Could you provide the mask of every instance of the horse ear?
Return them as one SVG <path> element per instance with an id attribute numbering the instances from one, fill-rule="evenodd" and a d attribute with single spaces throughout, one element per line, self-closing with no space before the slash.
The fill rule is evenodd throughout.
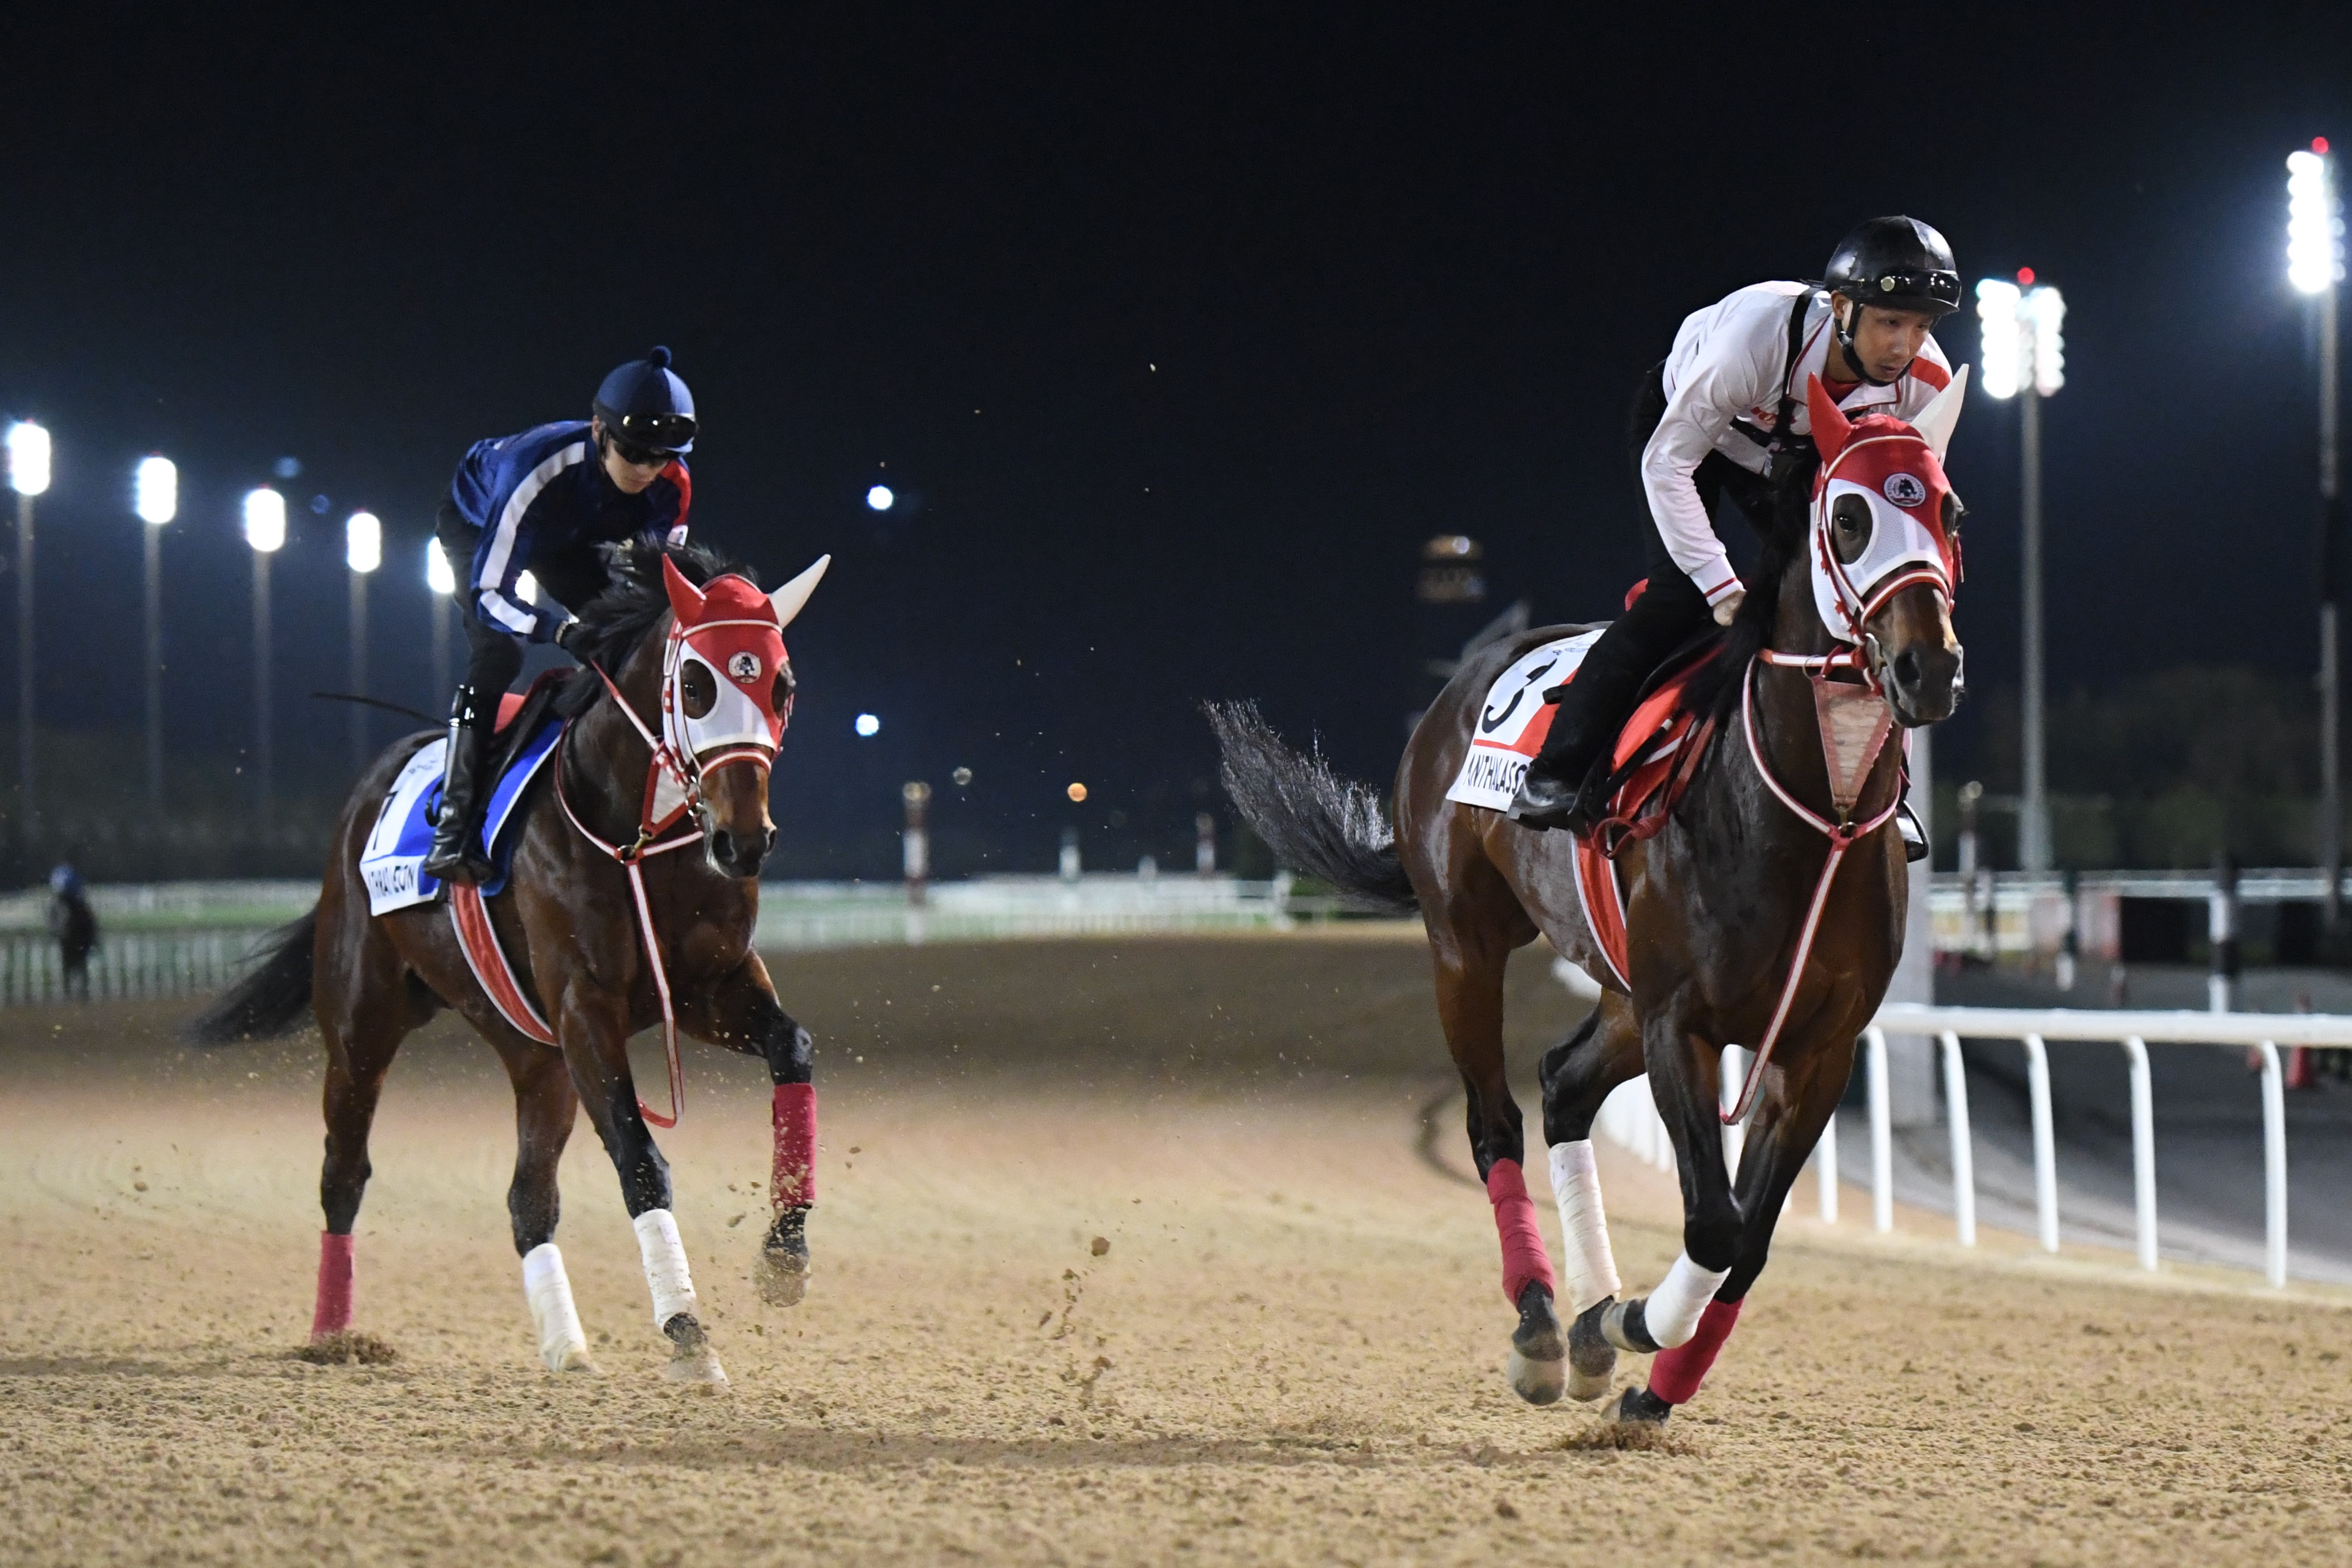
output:
<path id="1" fill-rule="evenodd" d="M 1952 433 L 1961 411 L 1969 367 L 1964 364 L 1959 367 L 1948 385 L 1934 397 L 1911 422 L 1913 427 L 1927 444 L 1940 464 L 1945 458 Z"/>
<path id="2" fill-rule="evenodd" d="M 1851 424 L 1827 392 L 1818 375 L 1808 377 L 1807 402 L 1811 438 L 1822 460 L 1825 464 L 1835 457 L 1848 441 L 1851 432 Z"/>
<path id="3" fill-rule="evenodd" d="M 673 559 L 665 553 L 663 559 L 664 583 L 675 615 L 680 622 L 690 622 L 699 615 L 706 595 L 678 570 Z"/>
<path id="4" fill-rule="evenodd" d="M 802 610 L 829 567 L 831 558 L 829 554 L 821 557 L 802 573 L 775 591 L 769 596 L 776 615 L 780 629 L 789 625 Z"/>

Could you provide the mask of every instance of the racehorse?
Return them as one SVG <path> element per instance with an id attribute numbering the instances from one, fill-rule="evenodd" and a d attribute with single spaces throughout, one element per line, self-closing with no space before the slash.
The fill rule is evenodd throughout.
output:
<path id="1" fill-rule="evenodd" d="M 313 1343 L 347 1331 L 352 1318 L 352 1228 L 370 1172 L 367 1141 L 384 1077 L 404 1038 L 445 1007 L 455 1007 L 498 1051 L 513 1082 L 519 1149 L 508 1205 L 542 1360 L 551 1371 L 593 1370 L 554 1235 L 559 1215 L 557 1165 L 583 1103 L 614 1165 L 636 1235 L 672 1381 L 723 1385 L 727 1379 L 703 1324 L 674 1216 L 669 1169 L 646 1124 L 673 1124 L 679 1105 L 675 1030 L 766 1060 L 774 1087 L 773 1213 L 755 1271 L 764 1296 L 781 1305 L 800 1300 L 809 1268 L 803 1224 L 814 1197 L 814 1113 L 811 1036 L 783 1010 L 751 942 L 761 863 L 773 842 L 768 785 L 796 686 L 782 634 L 813 592 L 829 557 L 772 594 L 700 547 L 630 544 L 611 551 L 612 585 L 585 608 L 571 646 L 584 663 L 556 690 L 553 778 L 523 797 L 509 878 L 495 897 L 452 887 L 450 907 L 425 902 L 374 916 L 359 862 L 393 783 L 432 734 L 410 735 L 378 758 L 345 801 L 317 908 L 273 935 L 257 967 L 200 1018 L 191 1032 L 208 1043 L 287 1033 L 310 1011 L 327 1047 L 321 1246 Z M 670 1061 L 671 1113 L 658 1117 L 638 1101 L 625 1050 L 630 1035 L 662 1023 Z M 512 967 L 483 978 L 457 931 L 469 911 L 481 915 Z"/>
<path id="2" fill-rule="evenodd" d="M 1610 965 L 1578 888 L 1579 842 L 1449 799 L 1492 682 L 1523 655 L 1580 628 L 1534 630 L 1466 661 L 1410 737 L 1386 821 L 1374 793 L 1293 752 L 1247 705 L 1212 705 L 1229 793 L 1276 856 L 1372 905 L 1421 912 L 1432 953 L 1441 1024 L 1467 1094 L 1467 1135 L 1502 1240 L 1505 1295 L 1519 1314 L 1506 1367 L 1515 1390 L 1533 1404 L 1607 1395 L 1619 1352 L 1655 1354 L 1647 1388 L 1627 1388 L 1609 1409 L 1617 1421 L 1660 1422 L 1696 1394 L 1760 1270 L 1786 1195 L 1847 1086 L 1857 1036 L 1881 1002 L 1904 943 L 1907 869 L 1894 816 L 1905 785 L 1903 749 L 1889 734 L 1948 717 L 1962 691 L 1962 651 L 1950 624 L 1961 513 L 1940 462 L 1966 386 L 1963 374 L 1909 424 L 1878 414 L 1848 422 L 1814 381 L 1807 401 L 1821 463 L 1806 513 L 1768 523 L 1758 585 L 1684 697 L 1693 723 L 1686 791 L 1643 835 L 1612 835 L 1623 900 L 1625 976 Z M 1683 1253 L 1649 1296 L 1622 1301 L 1590 1138 L 1594 1117 L 1611 1090 L 1645 1071 L 1676 1155 L 1684 1207 Z M 1540 935 L 1603 987 L 1593 1013 L 1540 1060 L 1543 1127 L 1563 1232 L 1570 1325 L 1563 1333 L 1551 1270 L 1524 1184 L 1522 1116 L 1507 1084 L 1501 1029 L 1506 957 Z M 1723 1048 L 1739 1041 L 1756 1052 L 1733 1110 L 1721 1112 Z M 1735 1183 L 1718 1127 L 1754 1112 Z"/>

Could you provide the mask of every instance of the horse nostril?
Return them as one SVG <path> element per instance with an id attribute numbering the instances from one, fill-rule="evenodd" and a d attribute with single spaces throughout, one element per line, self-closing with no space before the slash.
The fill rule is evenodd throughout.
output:
<path id="1" fill-rule="evenodd" d="M 730 863 L 735 859 L 735 846 L 733 834 L 729 830 L 719 829 L 711 835 L 711 852 L 715 859 L 723 863 Z"/>
<path id="2" fill-rule="evenodd" d="M 1916 689 L 1921 680 L 1921 661 L 1917 650 L 1906 650 L 1895 657 L 1891 665 L 1897 685 L 1906 689 Z"/>

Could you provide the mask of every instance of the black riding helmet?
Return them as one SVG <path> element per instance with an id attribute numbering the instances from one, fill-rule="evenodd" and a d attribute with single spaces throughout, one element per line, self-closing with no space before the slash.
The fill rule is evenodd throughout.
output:
<path id="1" fill-rule="evenodd" d="M 658 455 L 670 455 L 690 452 L 698 427 L 693 400 L 683 380 L 670 370 L 670 350 L 657 345 L 644 359 L 632 361 L 614 370 L 600 385 L 592 407 L 611 438 Z"/>
<path id="2" fill-rule="evenodd" d="M 1960 282 L 1951 249 L 1939 231 L 1913 218 L 1900 215 L 1869 219 L 1856 227 L 1836 247 L 1824 272 L 1822 287 L 1860 305 L 1926 313 L 1937 319 L 1958 309 L 1961 302 Z M 1836 324 L 1837 340 L 1856 370 L 1862 370 L 1853 341 L 1852 315 Z"/>

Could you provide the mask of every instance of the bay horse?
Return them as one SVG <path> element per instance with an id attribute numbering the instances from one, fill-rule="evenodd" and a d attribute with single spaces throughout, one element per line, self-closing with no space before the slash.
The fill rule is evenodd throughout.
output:
<path id="1" fill-rule="evenodd" d="M 679 1092 L 675 1031 L 765 1060 L 775 1089 L 772 1214 L 754 1271 L 764 1297 L 780 1305 L 799 1301 L 809 1273 L 804 1219 L 814 1198 L 812 1038 L 781 1006 L 752 942 L 761 865 L 774 840 L 768 786 L 796 685 L 782 634 L 812 593 L 830 558 L 769 595 L 747 573 L 698 546 L 637 542 L 610 551 L 611 585 L 585 608 L 572 646 L 584 666 L 564 677 L 552 704 L 563 726 L 547 779 L 522 798 L 509 875 L 502 891 L 454 906 L 483 912 L 513 971 L 481 978 L 440 901 L 373 914 L 359 859 L 396 777 L 433 734 L 410 735 L 379 756 L 345 800 L 316 909 L 272 935 L 257 967 L 191 1027 L 205 1043 L 285 1034 L 311 1014 L 325 1043 L 323 1211 L 313 1343 L 347 1332 L 352 1319 L 353 1228 L 370 1171 L 367 1139 L 386 1073 L 403 1040 L 445 1007 L 456 1009 L 497 1051 L 513 1083 L 519 1143 L 508 1207 L 542 1361 L 552 1371 L 594 1371 L 554 1235 L 559 1215 L 557 1165 L 583 1105 L 615 1166 L 652 1296 L 656 1328 L 670 1342 L 669 1380 L 723 1386 L 727 1377 L 704 1328 L 672 1209 L 671 1175 L 646 1124 L 675 1124 Z M 625 1050 L 630 1036 L 661 1023 L 670 1061 L 671 1114 L 659 1117 L 639 1102 Z"/>
<path id="2" fill-rule="evenodd" d="M 1467 1137 L 1502 1240 L 1504 1294 L 1519 1315 L 1506 1368 L 1514 1390 L 1532 1404 L 1606 1396 L 1620 1352 L 1654 1354 L 1646 1387 L 1626 1388 L 1607 1409 L 1615 1421 L 1660 1423 L 1696 1393 L 1760 1270 L 1786 1195 L 1846 1089 L 1858 1035 L 1881 1003 L 1904 943 L 1908 873 L 1894 815 L 1905 787 L 1903 747 L 1888 734 L 1948 717 L 1962 691 L 1962 650 L 1950 623 L 1961 514 L 1940 462 L 1965 389 L 1965 372 L 1908 424 L 1881 414 L 1846 421 L 1815 380 L 1807 400 L 1821 464 L 1805 513 L 1768 522 L 1758 584 L 1684 699 L 1701 727 L 1686 790 L 1651 835 L 1614 845 L 1623 888 L 1625 977 L 1607 963 L 1578 889 L 1577 840 L 1523 828 L 1498 811 L 1448 800 L 1493 681 L 1525 653 L 1583 628 L 1532 630 L 1469 659 L 1418 724 L 1400 764 L 1391 814 L 1371 791 L 1290 750 L 1248 705 L 1212 705 L 1229 794 L 1278 858 L 1374 907 L 1421 912 L 1432 953 L 1441 1024 L 1467 1094 Z M 1645 1071 L 1676 1155 L 1684 1208 L 1683 1253 L 1647 1297 L 1622 1301 L 1590 1137 L 1607 1093 Z M 1501 1027 L 1506 958 L 1540 935 L 1603 988 L 1593 1013 L 1540 1060 L 1543 1129 L 1562 1227 L 1569 1328 L 1555 1308 L 1555 1280 L 1524 1184 L 1522 1117 L 1507 1083 Z M 1721 1061 L 1733 1042 L 1756 1051 L 1733 1111 L 1722 1112 Z M 1753 1111 L 1735 1183 L 1720 1129 Z"/>

